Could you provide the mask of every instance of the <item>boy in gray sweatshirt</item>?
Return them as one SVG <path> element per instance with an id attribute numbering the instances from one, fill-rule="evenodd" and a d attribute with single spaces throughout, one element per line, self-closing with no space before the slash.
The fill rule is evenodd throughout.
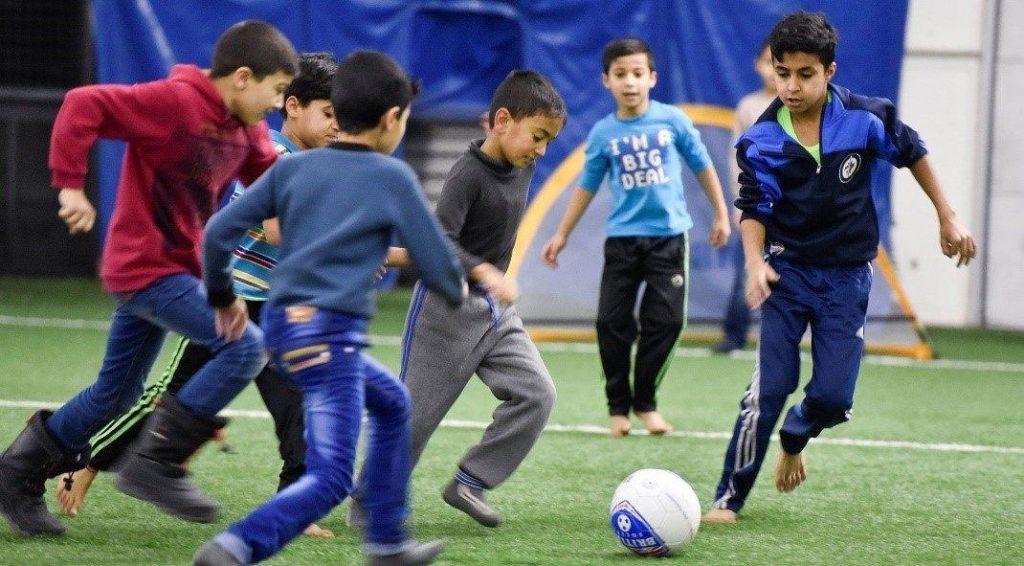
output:
<path id="1" fill-rule="evenodd" d="M 566 106 L 560 95 L 543 75 L 532 71 L 514 71 L 498 86 L 490 106 L 487 138 L 474 141 L 450 171 L 435 212 L 471 281 L 470 297 L 460 306 L 453 306 L 421 283 L 415 288 L 404 332 L 401 375 L 412 397 L 412 437 L 414 465 L 431 436 L 475 373 L 501 402 L 480 443 L 470 449 L 458 465 L 457 472 L 442 494 L 445 501 L 487 527 L 497 527 L 502 517 L 489 505 L 483 493 L 500 485 L 519 467 L 542 432 L 555 400 L 555 387 L 535 345 L 530 339 L 513 304 L 517 295 L 515 282 L 505 277 L 526 203 L 536 160 L 546 152 L 547 145 L 558 135 L 566 120 Z M 400 249 L 391 251 L 389 264 L 402 265 L 406 262 Z M 349 515 L 351 524 L 363 522 L 357 507 Z"/>

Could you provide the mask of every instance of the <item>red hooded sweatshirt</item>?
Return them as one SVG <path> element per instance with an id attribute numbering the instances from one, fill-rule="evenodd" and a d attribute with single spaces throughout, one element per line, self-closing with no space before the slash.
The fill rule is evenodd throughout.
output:
<path id="1" fill-rule="evenodd" d="M 265 121 L 249 127 L 231 114 L 210 78 L 195 65 L 176 65 L 167 79 L 135 85 L 93 85 L 70 90 L 57 116 L 52 132 L 49 162 L 54 188 L 83 188 L 90 148 L 98 137 L 128 141 L 118 186 L 115 205 L 105 242 L 100 271 L 101 280 L 108 292 L 135 292 L 160 278 L 181 272 L 201 277 L 202 231 L 207 220 L 214 212 L 223 189 L 236 176 L 247 186 L 275 161 L 277 154 L 273 149 Z"/>

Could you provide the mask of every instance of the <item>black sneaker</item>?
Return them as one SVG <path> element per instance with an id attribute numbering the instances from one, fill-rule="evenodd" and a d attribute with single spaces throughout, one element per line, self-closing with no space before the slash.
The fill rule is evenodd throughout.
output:
<path id="1" fill-rule="evenodd" d="M 480 524 L 486 527 L 493 528 L 499 526 L 502 521 L 501 517 L 488 503 L 482 490 L 471 488 L 453 479 L 444 490 L 443 499 L 449 505 L 466 513 Z"/>

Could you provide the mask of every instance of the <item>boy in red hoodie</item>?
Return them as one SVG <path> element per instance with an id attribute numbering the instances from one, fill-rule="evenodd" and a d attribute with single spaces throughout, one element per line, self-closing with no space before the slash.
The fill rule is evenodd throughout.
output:
<path id="1" fill-rule="evenodd" d="M 168 331 L 174 331 L 210 349 L 215 355 L 176 396 L 165 396 L 123 464 L 115 485 L 128 495 L 152 502 L 165 511 L 186 520 L 209 522 L 215 519 L 219 506 L 190 482 L 182 463 L 227 422 L 215 415 L 246 386 L 264 365 L 260 330 L 249 323 L 242 300 L 206 293 L 201 283 L 201 234 L 225 187 L 234 177 L 249 185 L 276 159 L 263 115 L 282 106 L 283 92 L 297 72 L 297 56 L 290 42 L 273 25 L 248 20 L 232 26 L 218 39 L 210 71 L 190 65 L 176 65 L 167 79 L 136 85 L 93 85 L 69 91 L 54 124 L 49 161 L 53 186 L 59 189 L 60 215 L 73 234 L 91 230 L 96 212 L 82 191 L 89 149 L 98 137 L 128 141 L 115 207 L 105 243 L 100 274 L 104 286 L 116 301 L 106 352 L 97 380 L 53 413 L 39 410 L 0 458 L 0 512 L 20 535 L 63 534 L 64 526 L 47 511 L 43 497 L 45 478 L 82 467 L 88 457 L 89 439 L 108 419 L 130 407 L 141 395 L 143 383 Z"/>

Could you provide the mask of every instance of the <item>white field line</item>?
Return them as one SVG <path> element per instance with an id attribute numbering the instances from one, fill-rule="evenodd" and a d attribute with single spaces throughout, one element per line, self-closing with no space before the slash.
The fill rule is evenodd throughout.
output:
<path id="1" fill-rule="evenodd" d="M 1024 374 L 1024 363 L 959 360 L 915 360 L 892 356 L 866 355 L 863 360 L 866 365 L 893 367 L 905 367 L 927 369 L 981 371 Z M 93 320 L 13 316 L 0 314 L 0 326 L 27 327 L 108 331 L 111 324 L 107 321 Z M 597 353 L 597 344 L 585 342 L 537 342 L 537 348 L 543 352 L 592 354 Z M 684 358 L 709 358 L 714 356 L 708 348 L 677 347 L 675 353 L 675 357 Z M 401 336 L 375 335 L 370 337 L 374 344 L 385 346 L 401 346 Z M 742 351 L 729 354 L 728 358 L 740 360 L 754 361 L 754 352 Z M 811 361 L 810 355 L 803 353 L 801 358 L 807 362 Z"/>
<path id="2" fill-rule="evenodd" d="M 942 452 L 983 453 L 1024 455 L 1024 447 L 991 446 L 954 443 L 936 443 L 893 440 L 878 440 L 820 437 L 812 440 L 813 445 L 849 446 L 866 448 L 905 449 Z M 544 428 L 546 433 L 578 433 L 604 436 L 608 434 L 608 429 L 598 425 L 572 425 L 550 424 Z M 674 431 L 666 435 L 672 437 L 711 440 L 729 440 L 731 435 L 727 432 L 685 431 Z M 57 409 L 62 403 L 36 401 L 20 401 L 0 400 L 0 408 L 35 409 Z M 490 423 L 479 421 L 449 419 L 441 422 L 441 427 L 459 429 L 484 430 Z M 241 410 L 227 409 L 221 412 L 221 416 L 237 418 L 270 419 L 270 413 L 260 410 Z M 647 435 L 646 431 L 639 431 L 633 434 Z"/>

